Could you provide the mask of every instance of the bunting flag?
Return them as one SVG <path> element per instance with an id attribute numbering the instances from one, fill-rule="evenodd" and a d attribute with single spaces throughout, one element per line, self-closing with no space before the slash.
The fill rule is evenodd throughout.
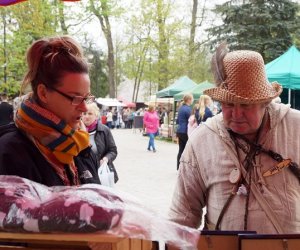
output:
<path id="1" fill-rule="evenodd" d="M 27 0 L 0 0 L 0 6 L 7 6 L 19 3 Z M 81 1 L 79 0 L 60 0 L 63 1 L 70 1 L 68 2 Z"/>
<path id="2" fill-rule="evenodd" d="M 6 6 L 11 5 L 22 2 L 22 1 L 26 1 L 24 0 L 0 0 L 0 6 Z"/>

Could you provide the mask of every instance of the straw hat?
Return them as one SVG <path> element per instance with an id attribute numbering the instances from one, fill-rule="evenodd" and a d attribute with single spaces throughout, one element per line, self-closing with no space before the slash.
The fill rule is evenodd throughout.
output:
<path id="1" fill-rule="evenodd" d="M 212 59 L 212 69 L 214 74 L 217 87 L 206 90 L 203 92 L 210 96 L 216 101 L 228 103 L 250 104 L 263 103 L 268 102 L 280 95 L 282 88 L 280 84 L 276 82 L 270 83 L 268 81 L 266 75 L 264 62 L 262 56 L 257 52 L 245 50 L 240 50 L 227 53 L 227 48 L 221 47 L 218 52 L 218 49 Z"/>

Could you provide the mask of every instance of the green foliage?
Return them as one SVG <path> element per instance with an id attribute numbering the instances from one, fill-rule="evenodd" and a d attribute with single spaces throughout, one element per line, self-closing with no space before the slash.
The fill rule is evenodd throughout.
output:
<path id="1" fill-rule="evenodd" d="M 69 33 L 74 36 L 76 40 L 82 41 L 82 37 L 88 32 L 87 25 L 92 19 L 98 21 L 99 28 L 92 32 L 93 38 L 100 35 L 101 39 L 95 41 L 95 45 L 91 46 L 87 38 L 81 43 L 85 48 L 85 52 L 92 66 L 90 70 L 91 90 L 94 95 L 103 97 L 110 93 L 113 77 L 116 84 L 126 77 L 134 80 L 136 93 L 138 94 L 140 81 L 149 82 L 149 93 L 155 93 L 159 82 L 159 89 L 167 86 L 180 76 L 187 75 L 192 69 L 194 81 L 201 82 L 210 78 L 207 51 L 201 46 L 196 46 L 193 61 L 188 58 L 188 38 L 189 20 L 177 15 L 178 7 L 173 0 L 141 0 L 131 4 L 135 7 L 130 6 L 126 0 L 103 0 L 99 1 L 93 0 L 84 0 L 74 3 L 63 3 L 58 0 L 31 0 L 18 4 L 0 9 L 2 20 L 0 24 L 0 89 L 8 89 L 11 96 L 17 94 L 26 69 L 25 53 L 28 47 L 33 41 L 42 37 Z M 103 34 L 107 37 L 111 35 L 111 43 L 107 45 L 112 53 L 104 54 L 99 48 L 103 42 Z M 120 36 L 117 29 L 123 29 L 128 27 L 128 33 Z M 114 74 L 105 61 L 111 62 L 113 57 L 116 65 L 110 64 L 110 68 L 115 69 Z M 4 45 L 4 25 L 7 32 Z M 108 17 L 112 22 L 112 26 L 108 21 Z M 115 23 L 121 23 L 116 28 Z M 91 10 L 94 5 L 95 11 Z"/>
<path id="2" fill-rule="evenodd" d="M 208 29 L 210 35 L 214 38 L 211 43 L 212 47 L 221 41 L 226 40 L 230 46 L 231 49 L 248 49 L 260 52 L 264 58 L 266 63 L 274 59 L 284 53 L 293 43 L 293 34 L 299 32 L 299 18 L 298 11 L 299 5 L 287 0 L 253 0 L 251 1 L 230 1 L 222 5 L 218 5 L 214 11 L 222 18 L 223 24 Z"/>
<path id="3" fill-rule="evenodd" d="M 202 82 L 206 80 L 208 81 L 212 81 L 212 75 L 210 71 L 210 55 L 208 49 L 204 46 L 196 46 L 194 52 L 193 61 L 190 61 L 190 58 L 188 56 L 188 40 L 184 37 L 180 38 L 182 39 L 177 39 L 175 43 L 171 46 L 173 49 L 171 53 L 170 60 L 170 65 L 169 67 L 171 79 L 173 80 L 177 79 L 182 76 L 187 75 L 192 71 L 193 75 L 192 80 L 198 83 Z"/>
<path id="4" fill-rule="evenodd" d="M 25 54 L 28 47 L 33 41 L 42 37 L 56 34 L 55 29 L 54 15 L 49 1 L 31 0 L 32 1 L 27 1 L 21 4 L 11 6 L 1 9 L 1 13 L 3 22 L 0 27 L 3 31 L 0 36 L 1 42 L 0 48 L 3 53 L 0 54 L 0 65 L 6 65 L 6 72 L 2 71 L 0 73 L 0 79 L 4 79 L 1 82 L 0 89 L 6 88 L 10 96 L 14 96 L 18 94 L 23 76 L 26 70 Z M 6 34 L 4 35 L 4 26 Z"/>
<path id="5" fill-rule="evenodd" d="M 99 97 L 105 97 L 108 93 L 109 92 L 107 75 L 106 75 L 104 70 L 105 66 L 105 59 L 103 55 L 102 51 L 100 51 L 90 47 L 91 48 L 84 48 L 86 54 L 89 61 L 91 65 L 89 75 L 90 75 L 91 87 L 91 92 L 94 96 Z"/>
<path id="6" fill-rule="evenodd" d="M 188 54 L 188 44 L 189 40 L 184 33 L 186 27 L 183 18 L 178 18 L 176 14 L 176 5 L 172 5 L 172 1 L 152 0 L 141 0 L 140 12 L 135 12 L 131 17 L 128 23 L 129 28 L 128 33 L 131 37 L 127 45 L 124 50 L 125 55 L 124 64 L 124 68 L 126 73 L 129 78 L 133 78 L 137 76 L 142 69 L 142 79 L 150 83 L 154 82 L 159 84 L 159 90 L 167 86 L 180 76 L 187 75 L 190 69 L 187 56 Z M 192 64 L 196 80 L 208 75 L 207 64 L 206 59 L 207 57 L 199 46 L 196 50 L 195 60 Z M 145 63 L 144 67 L 138 67 L 141 60 Z"/>

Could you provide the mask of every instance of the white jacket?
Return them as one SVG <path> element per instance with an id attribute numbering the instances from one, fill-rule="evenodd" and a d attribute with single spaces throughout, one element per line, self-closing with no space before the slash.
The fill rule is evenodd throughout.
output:
<path id="1" fill-rule="evenodd" d="M 174 193 L 170 213 L 170 219 L 181 224 L 196 228 L 201 224 L 203 207 L 207 206 L 207 218 L 209 223 L 215 225 L 222 209 L 231 192 L 234 185 L 229 182 L 229 175 L 234 168 L 238 168 L 237 163 L 237 155 L 235 147 L 223 123 L 223 115 L 219 114 L 208 120 L 205 124 L 201 124 L 193 133 L 193 135 L 189 140 L 182 155 L 177 183 Z M 273 210 L 283 229 L 284 233 L 300 233 L 300 185 L 298 180 L 287 167 L 279 173 L 268 177 L 263 177 L 262 173 L 278 163 L 269 156 L 261 152 L 256 158 L 255 170 L 252 179 Z M 257 142 L 266 149 L 270 149 L 279 154 L 284 158 L 289 158 L 300 166 L 300 112 L 291 108 L 287 105 L 271 103 L 267 109 L 270 119 L 270 130 Z M 277 232 L 265 211 L 261 207 L 257 200 L 250 194 L 247 230 L 252 230 L 258 233 L 273 233 Z M 220 226 L 221 230 L 244 230 L 245 196 L 237 194 L 233 199 L 223 218 Z"/>

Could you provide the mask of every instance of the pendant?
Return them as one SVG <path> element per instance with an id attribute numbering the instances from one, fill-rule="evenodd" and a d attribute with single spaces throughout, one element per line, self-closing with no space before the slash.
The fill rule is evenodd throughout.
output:
<path id="1" fill-rule="evenodd" d="M 229 176 L 229 179 L 230 183 L 235 184 L 239 182 L 241 178 L 241 172 L 238 168 L 234 168 L 231 172 Z"/>
<path id="2" fill-rule="evenodd" d="M 276 165 L 277 166 L 272 167 L 263 173 L 263 177 L 266 177 L 276 174 L 286 167 L 288 167 L 290 165 L 291 161 L 291 159 L 285 159 L 283 160 Z"/>
<path id="3" fill-rule="evenodd" d="M 246 196 L 248 192 L 246 186 L 243 184 L 242 183 L 238 189 L 237 194 L 240 195 L 245 195 Z"/>

